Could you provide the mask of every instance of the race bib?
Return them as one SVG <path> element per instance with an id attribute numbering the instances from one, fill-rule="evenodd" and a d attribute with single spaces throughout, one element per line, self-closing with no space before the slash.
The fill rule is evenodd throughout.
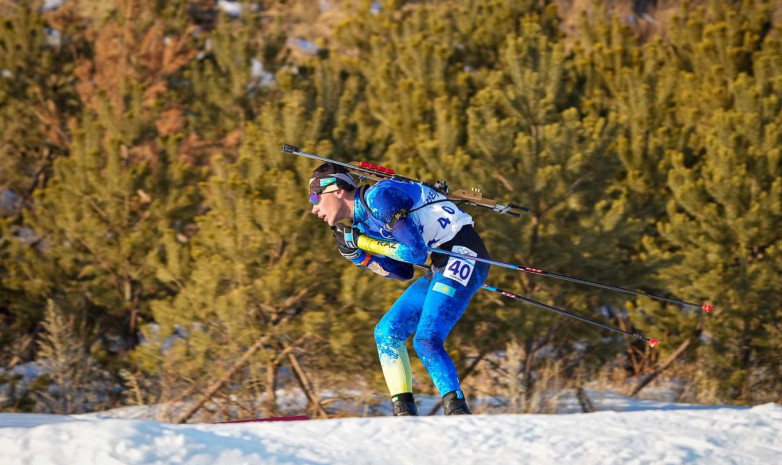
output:
<path id="1" fill-rule="evenodd" d="M 454 280 L 466 286 L 472 275 L 475 265 L 475 261 L 451 256 L 443 272 L 443 276 Z M 454 246 L 452 252 L 476 257 L 477 253 L 468 248 L 461 246 Z"/>

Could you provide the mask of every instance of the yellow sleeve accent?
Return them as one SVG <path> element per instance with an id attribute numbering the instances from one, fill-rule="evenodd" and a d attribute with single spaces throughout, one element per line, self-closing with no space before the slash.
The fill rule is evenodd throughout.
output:
<path id="1" fill-rule="evenodd" d="M 391 241 L 378 240 L 362 234 L 358 239 L 356 246 L 361 249 L 367 252 L 383 255 L 392 258 L 396 257 L 397 248 L 399 247 L 399 243 Z"/>

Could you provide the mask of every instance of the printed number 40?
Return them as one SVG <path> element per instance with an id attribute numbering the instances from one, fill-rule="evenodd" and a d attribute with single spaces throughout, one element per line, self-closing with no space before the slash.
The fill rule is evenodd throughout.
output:
<path id="1" fill-rule="evenodd" d="M 456 259 L 448 269 L 456 276 L 459 276 L 462 280 L 466 280 L 470 275 L 472 268 L 469 263 L 464 263 Z"/>
<path id="2" fill-rule="evenodd" d="M 438 222 L 444 230 L 450 223 L 450 220 L 446 218 L 442 217 L 438 219 Z M 455 212 L 456 211 L 451 208 L 446 206 L 441 207 L 445 212 L 450 214 L 454 214 Z"/>

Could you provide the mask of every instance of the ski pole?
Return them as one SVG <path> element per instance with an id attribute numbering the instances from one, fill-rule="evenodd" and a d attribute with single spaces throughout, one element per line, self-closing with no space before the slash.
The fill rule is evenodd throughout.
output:
<path id="1" fill-rule="evenodd" d="M 692 303 L 675 298 L 665 297 L 593 281 L 576 278 L 561 274 L 533 268 L 522 265 L 516 265 L 484 258 L 465 255 L 446 250 L 434 248 L 428 248 L 429 252 L 435 253 L 439 253 L 467 260 L 473 260 L 482 262 L 497 266 L 538 275 L 587 285 L 640 296 L 693 308 L 699 308 L 704 310 L 708 313 L 714 309 L 713 305 Z"/>
<path id="2" fill-rule="evenodd" d="M 507 297 L 537 306 L 544 309 L 557 313 L 561 315 L 594 325 L 610 331 L 626 335 L 643 341 L 654 347 L 661 341 L 654 339 L 647 338 L 642 335 L 624 330 L 598 321 L 587 317 L 583 316 L 555 307 L 543 303 L 529 298 L 525 297 L 491 286 L 484 284 L 482 288 L 495 292 Z"/>
<path id="3" fill-rule="evenodd" d="M 660 341 L 656 339 L 647 338 L 642 335 L 621 329 L 598 321 L 593 319 L 570 312 L 517 294 L 485 284 L 483 284 L 482 288 L 502 295 L 517 300 L 534 305 L 549 311 L 590 324 L 600 327 L 607 330 L 629 336 L 647 343 L 654 348 Z M 426 266 L 416 265 L 421 268 L 428 269 Z"/>

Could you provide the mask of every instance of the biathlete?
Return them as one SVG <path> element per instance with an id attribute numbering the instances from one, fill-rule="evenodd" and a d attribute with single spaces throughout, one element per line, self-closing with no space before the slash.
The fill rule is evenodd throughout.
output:
<path id="1" fill-rule="evenodd" d="M 358 186 L 348 170 L 337 164 L 325 163 L 314 171 L 308 184 L 313 213 L 332 226 L 340 254 L 360 267 L 368 269 L 381 276 L 407 281 L 414 277 L 414 265 L 425 265 L 429 248 L 438 248 L 466 255 L 490 258 L 483 242 L 473 228 L 473 219 L 439 192 L 421 183 L 388 179 L 369 186 Z M 440 394 L 445 415 L 462 415 L 471 413 L 461 389 L 455 366 L 444 348 L 444 341 L 465 310 L 471 298 L 482 285 L 488 275 L 489 265 L 433 252 L 428 272 L 407 288 L 375 327 L 375 337 L 382 369 L 391 396 L 394 416 L 418 415 L 412 391 L 412 372 L 405 342 L 414 333 L 413 346 Z"/>

